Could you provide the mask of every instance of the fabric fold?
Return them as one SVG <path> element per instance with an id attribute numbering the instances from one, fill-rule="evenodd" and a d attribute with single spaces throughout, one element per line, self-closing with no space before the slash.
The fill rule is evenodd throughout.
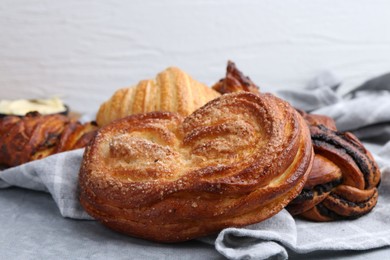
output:
<path id="1" fill-rule="evenodd" d="M 228 228 L 221 231 L 215 241 L 216 250 L 229 259 L 265 259 L 271 257 L 275 257 L 278 259 L 287 259 L 288 257 L 287 248 L 295 248 L 297 240 L 297 231 L 295 222 L 293 218 L 286 210 L 283 210 L 271 218 L 259 223 L 248 226 L 244 228 Z"/>
<path id="2" fill-rule="evenodd" d="M 83 155 L 84 149 L 79 149 L 72 151 L 56 154 L 43 159 L 27 163 L 16 167 L 10 168 L 0 172 L 0 187 L 4 188 L 14 186 L 25 188 L 33 190 L 42 191 L 50 193 L 57 205 L 62 216 L 77 219 L 92 219 L 82 208 L 78 200 L 78 174 Z"/>

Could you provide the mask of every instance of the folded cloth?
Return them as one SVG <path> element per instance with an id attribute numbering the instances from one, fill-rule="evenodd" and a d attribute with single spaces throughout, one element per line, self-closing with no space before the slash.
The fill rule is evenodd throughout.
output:
<path id="1" fill-rule="evenodd" d="M 229 259 L 262 259 L 273 257 L 280 259 L 286 259 L 291 251 L 295 255 L 324 250 L 366 250 L 390 245 L 390 169 L 390 142 L 388 142 L 390 135 L 390 77 L 386 76 L 377 78 L 364 84 L 351 94 L 343 97 L 337 96 L 336 89 L 342 83 L 329 73 L 322 74 L 311 82 L 307 90 L 303 91 L 282 90 L 274 93 L 289 101 L 297 108 L 316 113 L 321 113 L 333 117 L 341 131 L 352 131 L 359 136 L 372 151 L 381 168 L 382 176 L 378 203 L 371 213 L 353 221 L 339 221 L 328 223 L 317 223 L 299 219 L 294 219 L 285 209 L 273 217 L 260 223 L 241 228 L 226 228 L 216 235 L 199 239 L 202 241 L 214 244 L 216 250 Z M 4 170 L 0 172 L 0 188 L 15 186 L 49 192 L 56 203 L 62 216 L 77 219 L 92 219 L 82 208 L 78 201 L 78 173 L 84 149 L 77 150 L 58 154 L 19 166 Z"/>
<path id="2" fill-rule="evenodd" d="M 14 186 L 35 190 L 49 192 L 56 203 L 62 216 L 77 219 L 92 219 L 82 208 L 78 200 L 78 174 L 83 155 L 84 149 L 79 149 L 73 151 L 56 154 L 40 160 L 30 162 L 16 167 L 10 168 L 0 172 L 0 188 L 4 188 Z"/>
<path id="3" fill-rule="evenodd" d="M 347 250 L 365 250 L 387 246 L 390 246 L 390 213 L 389 209 L 390 205 L 390 166 L 382 168 L 385 175 L 379 190 L 380 196 L 377 205 L 371 213 L 353 221 L 342 221 L 319 223 L 307 221 L 299 219 L 293 219 L 289 213 L 284 210 L 272 218 L 260 223 L 243 228 L 229 228 L 221 231 L 216 240 L 216 249 L 222 254 L 228 258 L 233 259 L 265 259 L 272 256 L 278 259 L 287 259 L 289 250 L 297 254 L 303 254 L 315 251 L 332 250 L 338 251 Z"/>
<path id="4" fill-rule="evenodd" d="M 337 95 L 336 90 L 341 84 L 339 78 L 328 72 L 324 72 L 312 80 L 308 85 L 307 90 L 279 90 L 275 94 L 287 100 L 294 106 L 299 109 L 313 113 L 330 116 L 335 120 L 338 130 L 343 131 L 352 131 L 362 140 L 372 141 L 383 144 L 390 140 L 390 73 L 375 78 L 367 81 L 348 93 L 342 98 Z"/>

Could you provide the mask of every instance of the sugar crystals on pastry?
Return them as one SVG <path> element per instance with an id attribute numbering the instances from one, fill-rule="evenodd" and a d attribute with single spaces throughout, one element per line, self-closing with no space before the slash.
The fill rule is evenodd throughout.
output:
<path id="1" fill-rule="evenodd" d="M 111 123 L 101 128 L 85 152 L 79 178 L 81 204 L 88 213 L 105 225 L 115 230 L 134 236 L 162 242 L 174 242 L 183 241 L 210 234 L 231 226 L 238 227 L 258 222 L 274 215 L 278 212 L 300 193 L 312 166 L 313 154 L 309 131 L 302 117 L 286 102 L 270 94 L 256 94 L 243 92 L 224 95 L 211 101 L 187 117 L 171 112 L 154 112 L 129 116 Z"/>

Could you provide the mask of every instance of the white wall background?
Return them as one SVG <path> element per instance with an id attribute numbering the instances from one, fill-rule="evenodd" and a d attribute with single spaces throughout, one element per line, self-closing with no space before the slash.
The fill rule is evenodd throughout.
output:
<path id="1" fill-rule="evenodd" d="M 97 0 L 93 1 L 81 0 L 56 1 L 50 0 L 0 0 L 0 99 L 49 97 L 55 95 L 62 97 L 74 110 L 81 112 L 93 112 L 118 88 L 135 84 L 141 79 L 154 77 L 156 73 L 171 65 L 178 66 L 200 81 L 210 85 L 223 76 L 227 60 L 231 59 L 263 89 L 290 88 L 302 88 L 308 80 L 323 70 L 333 70 L 344 82 L 342 93 L 371 77 L 390 71 L 390 1 L 336 0 L 321 1 L 309 0 L 284 0 L 254 1 L 211 0 L 189 1 L 171 0 L 149 1 L 144 0 L 118 1 Z"/>

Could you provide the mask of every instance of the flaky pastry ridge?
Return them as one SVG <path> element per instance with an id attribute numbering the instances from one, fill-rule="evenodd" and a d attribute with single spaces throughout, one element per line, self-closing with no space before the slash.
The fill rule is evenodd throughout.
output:
<path id="1" fill-rule="evenodd" d="M 128 116 L 133 114 L 144 113 L 155 111 L 165 111 L 176 112 L 184 116 L 191 114 L 196 109 L 220 95 L 218 92 L 195 80 L 189 75 L 177 67 L 170 67 L 156 75 L 154 79 L 143 80 L 131 87 L 119 89 L 106 101 L 101 105 L 97 113 L 96 121 L 99 126 L 105 125 L 114 120 Z"/>

